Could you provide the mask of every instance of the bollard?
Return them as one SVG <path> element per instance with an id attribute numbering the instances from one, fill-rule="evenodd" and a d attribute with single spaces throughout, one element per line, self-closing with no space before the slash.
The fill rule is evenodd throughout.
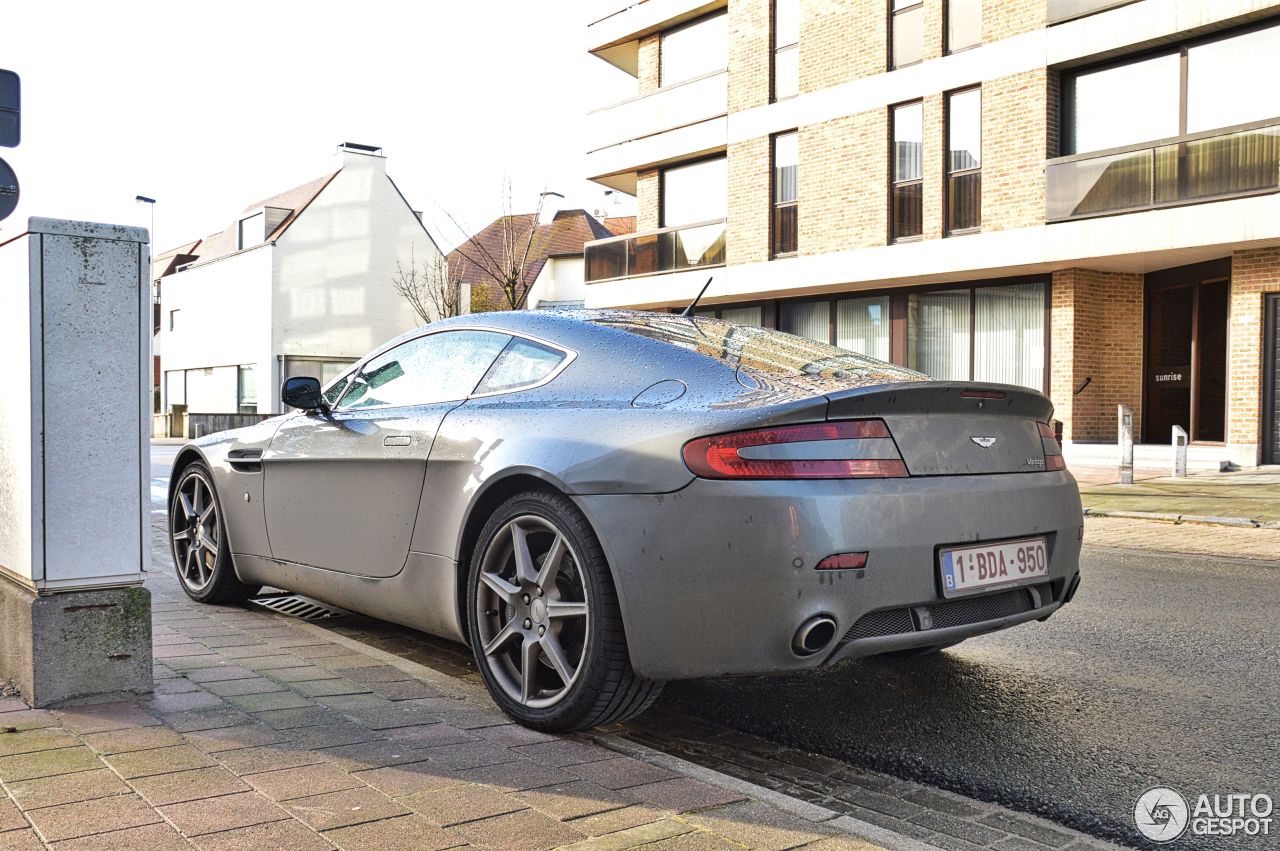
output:
<path id="1" fill-rule="evenodd" d="M 1174 451 L 1173 477 L 1187 477 L 1187 452 L 1188 436 L 1186 431 L 1179 426 L 1175 425 L 1171 427 L 1171 440 Z"/>
<path id="2" fill-rule="evenodd" d="M 1130 406 L 1120 404 L 1118 408 L 1118 442 L 1120 454 L 1119 483 L 1129 485 L 1133 484 L 1133 415 Z"/>

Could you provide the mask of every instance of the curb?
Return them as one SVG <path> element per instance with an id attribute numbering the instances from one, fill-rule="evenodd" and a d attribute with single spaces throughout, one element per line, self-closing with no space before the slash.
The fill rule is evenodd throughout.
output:
<path id="1" fill-rule="evenodd" d="M 712 785 L 745 795 L 805 820 L 834 827 L 845 833 L 893 851 L 944 851 L 937 846 L 819 806 L 679 758 L 598 729 L 575 734 L 618 753 L 658 765 Z M 472 684 L 322 627 L 274 612 L 269 612 L 294 626 L 387 664 L 471 703 L 488 703 L 487 693 L 481 686 Z"/>
<path id="2" fill-rule="evenodd" d="M 1180 524 L 1186 523 L 1247 528 L 1280 529 L 1280 521 L 1258 521 L 1248 518 L 1194 515 L 1154 512 L 1096 509 L 1084 508 L 1083 515 L 1087 517 L 1104 517 L 1130 519 L 1138 519 Z"/>

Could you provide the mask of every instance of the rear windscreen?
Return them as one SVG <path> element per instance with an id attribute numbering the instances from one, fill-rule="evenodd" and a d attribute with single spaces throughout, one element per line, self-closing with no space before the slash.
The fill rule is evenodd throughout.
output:
<path id="1" fill-rule="evenodd" d="M 921 373 L 830 345 L 774 330 L 737 324 L 709 318 L 683 317 L 675 314 L 637 313 L 619 313 L 593 320 L 598 324 L 623 330 L 686 349 L 716 360 L 742 372 L 752 373 L 766 381 L 792 383 L 798 381 L 831 389 L 906 381 L 927 380 Z"/>

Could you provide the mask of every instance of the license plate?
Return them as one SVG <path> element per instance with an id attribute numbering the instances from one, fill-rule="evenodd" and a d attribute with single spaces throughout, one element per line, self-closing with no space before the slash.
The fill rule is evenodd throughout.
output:
<path id="1" fill-rule="evenodd" d="M 1033 583 L 1045 579 L 1048 574 L 1047 551 L 1044 537 L 997 542 L 958 548 L 944 549 L 939 552 L 939 559 L 944 597 L 958 596 L 974 592 Z"/>

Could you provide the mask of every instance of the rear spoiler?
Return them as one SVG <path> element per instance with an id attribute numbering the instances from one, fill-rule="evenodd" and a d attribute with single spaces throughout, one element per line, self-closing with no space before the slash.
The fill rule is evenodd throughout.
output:
<path id="1" fill-rule="evenodd" d="M 878 385 L 825 393 L 828 403 L 827 419 L 839 419 L 898 414 L 940 414 L 981 412 L 987 415 L 1006 415 L 1046 422 L 1053 413 L 1053 404 L 1045 395 L 1029 388 L 1006 384 L 939 381 L 920 381 Z"/>

